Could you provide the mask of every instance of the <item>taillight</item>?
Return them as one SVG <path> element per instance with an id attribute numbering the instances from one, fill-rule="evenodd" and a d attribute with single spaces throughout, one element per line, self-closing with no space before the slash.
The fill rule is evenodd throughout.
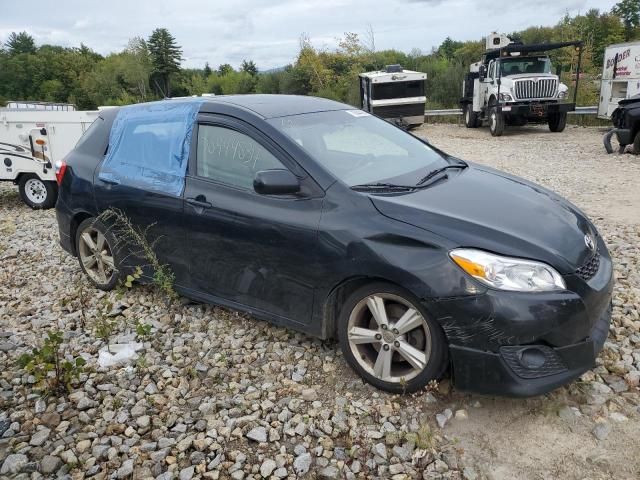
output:
<path id="1" fill-rule="evenodd" d="M 55 171 L 56 181 L 58 185 L 61 185 L 64 176 L 66 171 L 67 166 L 66 162 L 60 160 L 55 162 Z"/>

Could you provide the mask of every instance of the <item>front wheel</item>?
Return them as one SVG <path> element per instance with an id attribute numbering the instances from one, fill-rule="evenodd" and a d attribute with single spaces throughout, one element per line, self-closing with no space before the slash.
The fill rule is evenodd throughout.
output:
<path id="1" fill-rule="evenodd" d="M 468 128 L 477 128 L 479 123 L 477 113 L 473 111 L 473 106 L 470 104 L 465 104 L 464 110 L 465 126 Z"/>
<path id="2" fill-rule="evenodd" d="M 47 209 L 54 206 L 57 198 L 57 186 L 55 182 L 41 180 L 36 174 L 25 174 L 20 178 L 19 185 L 19 192 L 23 202 L 33 209 Z"/>
<path id="3" fill-rule="evenodd" d="M 500 136 L 504 133 L 505 125 L 504 117 L 502 113 L 498 111 L 497 107 L 494 106 L 490 108 L 489 117 L 489 126 L 491 135 L 495 137 Z"/>
<path id="4" fill-rule="evenodd" d="M 348 297 L 341 310 L 338 328 L 338 338 L 345 358 L 352 368 L 366 381 L 376 387 L 386 391 L 397 393 L 411 393 L 423 388 L 432 380 L 438 380 L 447 368 L 448 349 L 443 331 L 439 325 L 428 316 L 416 298 L 401 289 L 389 284 L 378 282 L 360 288 Z"/>
<path id="5" fill-rule="evenodd" d="M 561 132 L 566 128 L 567 112 L 560 113 L 550 114 L 548 120 L 548 125 L 551 132 Z"/>

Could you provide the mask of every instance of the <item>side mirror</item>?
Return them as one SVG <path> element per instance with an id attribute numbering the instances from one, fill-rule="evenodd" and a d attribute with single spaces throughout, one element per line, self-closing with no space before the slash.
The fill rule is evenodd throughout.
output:
<path id="1" fill-rule="evenodd" d="M 562 65 L 558 64 L 557 66 L 556 64 L 556 76 L 558 76 L 560 78 L 562 71 Z"/>
<path id="2" fill-rule="evenodd" d="M 487 69 L 485 65 L 481 65 L 479 68 L 479 80 L 483 82 L 486 77 L 487 71 Z"/>
<path id="3" fill-rule="evenodd" d="M 275 195 L 294 194 L 299 192 L 301 187 L 298 178 L 288 170 L 284 169 L 272 169 L 257 172 L 253 184 L 255 192 L 259 194 L 268 195 Z"/>

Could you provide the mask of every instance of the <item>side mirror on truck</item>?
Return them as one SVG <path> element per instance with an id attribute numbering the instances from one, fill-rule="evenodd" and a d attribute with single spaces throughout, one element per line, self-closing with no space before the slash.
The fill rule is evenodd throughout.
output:
<path id="1" fill-rule="evenodd" d="M 487 69 L 485 65 L 481 65 L 479 68 L 479 80 L 483 82 L 486 77 Z"/>
<path id="2" fill-rule="evenodd" d="M 558 64 L 557 66 L 556 64 L 556 71 L 555 73 L 558 78 L 560 78 L 562 71 L 562 65 Z"/>

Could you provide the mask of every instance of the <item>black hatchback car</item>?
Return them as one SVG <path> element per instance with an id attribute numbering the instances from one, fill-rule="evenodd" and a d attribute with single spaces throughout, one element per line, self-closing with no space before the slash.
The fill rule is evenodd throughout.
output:
<path id="1" fill-rule="evenodd" d="M 173 270 L 176 290 L 186 297 L 246 311 L 257 317 L 322 338 L 337 337 L 348 364 L 369 383 L 391 392 L 413 392 L 442 376 L 449 367 L 457 388 L 486 393 L 519 396 L 541 394 L 566 383 L 593 367 L 609 330 L 613 281 L 611 259 L 602 237 L 581 211 L 551 191 L 511 175 L 449 156 L 426 142 L 382 120 L 347 105 L 320 98 L 278 95 L 248 95 L 163 101 L 105 110 L 58 169 L 60 192 L 56 208 L 62 247 L 79 258 L 81 268 L 99 289 L 112 289 L 132 265 L 128 265 L 110 226 L 96 218 L 108 208 L 118 208 L 137 226 L 153 225 L 157 256 Z"/>

